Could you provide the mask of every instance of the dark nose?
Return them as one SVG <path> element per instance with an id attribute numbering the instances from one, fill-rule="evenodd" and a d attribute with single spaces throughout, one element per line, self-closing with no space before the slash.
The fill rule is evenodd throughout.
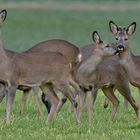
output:
<path id="1" fill-rule="evenodd" d="M 124 46 L 122 45 L 118 45 L 117 48 L 119 51 L 123 51 L 124 50 Z"/>

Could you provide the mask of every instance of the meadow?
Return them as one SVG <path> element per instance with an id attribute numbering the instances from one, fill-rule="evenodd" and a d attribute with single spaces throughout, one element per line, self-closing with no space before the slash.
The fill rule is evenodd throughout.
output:
<path id="1" fill-rule="evenodd" d="M 128 26 L 131 22 L 136 21 L 137 25 L 136 33 L 131 37 L 130 42 L 132 48 L 132 52 L 137 55 L 140 55 L 140 48 L 139 44 L 140 42 L 139 38 L 140 34 L 140 19 L 139 17 L 140 9 L 129 9 L 121 10 L 116 10 L 111 9 L 105 10 L 69 10 L 64 10 L 59 9 L 49 10 L 40 9 L 36 10 L 32 9 L 7 9 L 8 13 L 7 19 L 2 29 L 2 36 L 5 48 L 16 51 L 21 52 L 26 50 L 31 47 L 37 43 L 45 40 L 54 39 L 63 39 L 73 43 L 79 47 L 89 44 L 93 43 L 91 34 L 94 30 L 98 31 L 103 39 L 111 42 L 115 41 L 112 35 L 109 30 L 108 23 L 111 20 L 115 21 L 118 25 L 123 25 Z M 8 128 L 5 123 L 5 99 L 0 105 L 0 140 L 29 140 L 27 139 L 34 140 L 67 140 L 71 139 L 76 140 L 138 140 L 140 137 L 140 124 L 137 120 L 136 116 L 133 109 L 129 105 L 129 110 L 125 111 L 123 104 L 123 97 L 116 92 L 117 97 L 119 98 L 120 102 L 119 108 L 115 119 L 112 124 L 108 124 L 108 118 L 111 112 L 112 108 L 111 103 L 107 109 L 103 109 L 104 94 L 100 91 L 99 91 L 95 108 L 94 112 L 93 121 L 90 125 L 88 122 L 88 116 L 85 108 L 81 124 L 77 125 L 75 121 L 73 113 L 68 112 L 67 110 L 69 103 L 65 104 L 65 105 L 59 114 L 54 120 L 51 124 L 46 124 L 45 120 L 47 116 L 47 113 L 44 106 L 42 105 L 43 110 L 46 117 L 40 117 L 37 113 L 37 109 L 34 103 L 33 98 L 30 94 L 30 97 L 24 114 L 20 115 L 19 111 L 22 94 L 23 92 L 17 91 L 16 99 L 14 105 L 11 121 L 11 124 Z M 139 98 L 137 88 L 131 87 L 133 96 L 137 99 Z M 134 2 L 136 5 L 140 3 Z"/>

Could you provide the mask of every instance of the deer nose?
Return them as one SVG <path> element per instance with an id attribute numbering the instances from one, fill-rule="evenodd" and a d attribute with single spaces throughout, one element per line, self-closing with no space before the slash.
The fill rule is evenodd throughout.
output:
<path id="1" fill-rule="evenodd" d="M 122 45 L 118 45 L 117 48 L 119 51 L 123 51 L 124 50 L 124 46 Z"/>

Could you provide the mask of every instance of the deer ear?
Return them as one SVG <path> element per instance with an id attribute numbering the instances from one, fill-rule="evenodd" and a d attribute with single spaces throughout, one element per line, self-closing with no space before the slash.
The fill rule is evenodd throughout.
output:
<path id="1" fill-rule="evenodd" d="M 5 20 L 7 15 L 7 11 L 5 9 L 1 11 L 0 14 L 0 23 L 3 23 Z"/>
<path id="2" fill-rule="evenodd" d="M 110 21 L 109 24 L 110 31 L 115 35 L 118 31 L 119 30 L 117 25 L 112 21 Z"/>
<path id="3" fill-rule="evenodd" d="M 102 41 L 97 31 L 94 31 L 92 34 L 93 41 L 97 44 L 101 43 Z"/>
<path id="4" fill-rule="evenodd" d="M 127 28 L 126 31 L 128 35 L 131 35 L 135 32 L 136 28 L 136 22 L 131 23 Z"/>

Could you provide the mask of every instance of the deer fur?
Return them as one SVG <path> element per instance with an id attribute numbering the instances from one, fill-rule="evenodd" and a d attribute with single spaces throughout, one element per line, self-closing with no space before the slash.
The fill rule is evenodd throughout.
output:
<path id="1" fill-rule="evenodd" d="M 73 44 L 67 41 L 58 39 L 52 39 L 54 40 L 50 40 L 42 42 L 41 42 L 33 46 L 33 47 L 26 51 L 26 53 L 32 53 L 36 52 L 40 53 L 51 52 L 58 52 L 62 54 L 66 57 L 67 57 L 68 60 L 71 65 L 72 63 L 72 69 L 74 70 L 75 67 L 77 63 L 79 63 L 81 60 L 81 56 L 79 48 L 77 47 Z M 29 93 L 29 92 L 25 94 L 23 94 L 23 100 L 21 104 L 21 112 L 23 112 L 25 105 L 27 101 L 27 97 Z M 44 104 L 46 99 L 46 98 L 43 92 L 42 96 L 42 100 Z M 53 89 L 52 92 L 59 92 L 55 89 Z M 45 103 L 48 104 L 50 107 L 50 103 L 49 102 Z M 48 114 L 50 110 L 50 109 L 46 106 L 48 109 Z M 35 96 L 37 94 L 36 90 L 35 92 Z M 66 97 L 65 100 L 67 99 Z"/>
<path id="2" fill-rule="evenodd" d="M 94 93 L 96 93 L 99 87 L 99 83 L 97 82 L 101 79 L 97 76 L 100 76 L 96 73 L 98 73 L 98 66 L 103 62 L 104 58 L 111 56 L 113 56 L 115 51 L 116 51 L 113 46 L 109 43 L 106 43 L 100 39 L 100 36 L 94 32 L 93 35 L 93 39 L 95 42 L 94 52 L 93 50 L 92 53 L 92 54 L 86 58 L 86 59 L 82 61 L 76 69 L 75 75 L 75 79 L 78 83 L 80 86 L 85 92 L 90 90 L 94 91 L 92 95 L 93 95 L 93 106 L 96 98 L 95 96 L 97 95 Z M 115 106 L 113 106 L 113 111 L 111 116 L 110 118 L 111 122 L 114 116 L 114 112 L 116 111 L 116 106 L 119 104 L 117 99 L 111 92 L 105 91 L 106 93 L 105 95 L 109 97 L 113 104 L 115 102 L 117 105 Z M 79 112 L 79 116 L 80 118 L 82 113 L 84 102 L 85 102 L 86 94 L 85 95 L 81 103 L 80 102 Z M 109 85 L 108 81 L 104 81 L 107 83 L 102 83 L 104 87 L 106 86 L 105 84 Z M 91 112 L 89 117 L 89 120 L 91 120 Z M 112 88 L 112 85 L 111 86 Z"/>
<path id="3" fill-rule="evenodd" d="M 75 65 L 79 62 L 81 61 L 81 57 L 80 53 L 79 48 L 78 48 L 74 45 L 67 41 L 58 39 L 52 39 L 54 40 L 50 40 L 42 42 L 41 42 L 37 44 L 28 50 L 23 53 L 32 53 L 36 52 L 40 53 L 49 52 L 59 52 L 65 56 L 66 56 L 69 61 L 70 64 L 72 64 L 72 68 L 74 69 Z M 27 88 L 29 87 L 24 88 L 19 87 L 18 89 L 22 90 L 23 92 L 22 100 L 20 110 L 21 115 L 24 112 L 25 106 L 26 105 L 29 94 L 32 88 L 33 94 L 33 95 L 35 102 L 37 105 L 39 114 L 42 116 L 43 116 L 43 113 L 40 105 L 38 99 L 38 95 L 39 89 L 37 87 L 31 88 Z M 18 53 L 5 49 L 9 57 L 12 57 Z M 44 92 L 42 95 L 42 101 L 44 102 L 43 99 L 46 100 L 43 98 L 44 96 Z"/>
<path id="4" fill-rule="evenodd" d="M 96 71 L 91 74 L 96 75 L 94 74 L 99 75 L 94 79 L 93 83 L 96 83 L 97 87 L 98 88 L 96 89 L 101 88 L 104 93 L 105 94 L 109 96 L 107 99 L 110 98 L 112 98 L 113 107 L 113 111 L 111 116 L 109 119 L 110 123 L 112 121 L 114 117 L 118 107 L 119 102 L 117 98 L 116 98 L 114 94 L 114 90 L 117 89 L 123 96 L 127 96 L 127 94 L 130 94 L 129 82 L 125 73 L 125 71 L 118 61 L 119 57 L 117 56 L 114 56 L 107 58 L 100 63 L 96 68 Z M 91 45 L 87 45 L 83 47 L 80 48 L 81 53 L 82 57 L 82 61 L 81 64 L 78 64 L 79 66 L 76 70 L 80 67 L 80 65 L 84 63 L 86 59 L 89 59 L 91 55 L 93 55 L 94 50 L 96 45 L 92 44 Z M 95 104 L 93 103 L 89 103 L 89 108 L 88 106 L 89 114 L 89 121 L 91 122 L 93 106 Z M 133 105 L 135 110 L 135 105 L 136 104 L 129 99 L 131 103 L 132 107 Z M 104 107 L 108 107 L 107 106 L 108 101 L 105 105 L 104 103 Z M 82 79 L 78 81 L 81 81 L 84 83 L 84 82 L 87 83 L 87 81 L 82 81 Z M 96 97 L 94 94 L 94 102 L 95 102 Z M 85 93 L 87 90 L 84 86 Z M 44 103 L 48 104 L 48 100 Z M 92 61 L 96 59 L 97 58 L 93 59 L 92 60 Z M 62 101 L 62 105 L 65 101 L 65 99 L 63 103 Z M 109 95 L 109 93 L 111 94 L 113 95 Z M 49 108 L 50 108 L 50 104 L 49 104 Z M 87 69 L 87 67 L 84 68 Z M 83 79 L 82 75 L 81 76 Z M 118 70 L 119 68 L 119 72 Z M 84 71 L 86 71 L 85 69 Z M 91 89 L 87 89 L 89 90 Z M 86 96 L 85 94 L 84 96 Z"/>
<path id="5" fill-rule="evenodd" d="M 92 91 L 93 98 L 93 102 L 90 108 L 89 117 L 90 119 L 88 120 L 91 120 L 93 107 L 96 99 L 97 90 L 100 88 L 101 88 L 105 95 L 111 100 L 112 100 L 113 108 L 112 114 L 111 115 L 109 119 L 110 123 L 112 121 L 114 117 L 118 107 L 119 102 L 117 98 L 116 98 L 114 94 L 114 90 L 117 89 L 121 94 L 127 98 L 129 98 L 129 101 L 136 112 L 137 112 L 137 108 L 135 102 L 129 97 L 127 97 L 130 93 L 129 85 L 128 80 L 125 76 L 126 76 L 124 69 L 120 65 L 118 62 L 118 56 L 115 56 L 107 58 L 103 61 L 99 61 L 100 63 L 98 64 L 96 63 L 96 68 L 93 68 L 96 70 L 89 74 L 89 79 L 87 75 L 84 80 L 82 79 L 78 80 L 81 81 L 82 81 L 83 86 L 81 86 L 87 90 L 88 90 L 86 86 L 91 77 L 93 78 L 91 81 L 91 85 L 94 84 L 93 87 L 94 87 Z M 84 66 L 87 60 L 90 59 L 91 59 L 90 62 L 91 60 L 93 64 L 94 63 L 97 62 L 96 57 L 96 55 L 98 55 L 97 57 L 101 54 L 96 53 L 96 54 L 93 53 L 96 45 L 88 45 L 86 46 L 81 48 L 81 52 L 83 61 L 80 63 L 83 63 L 83 67 L 82 71 L 86 71 L 88 70 L 88 66 Z M 84 75 L 80 73 L 80 78 L 84 78 L 81 76 Z M 93 54 L 95 58 L 95 59 L 91 58 L 92 55 L 93 58 Z M 80 64 L 79 68 L 81 66 Z M 119 67 L 119 72 L 118 70 Z M 95 66 L 94 64 L 93 66 Z M 83 73 L 85 72 L 81 72 Z M 86 84 L 84 84 L 85 82 Z M 87 51 L 88 50 L 90 51 Z"/>
<path id="6" fill-rule="evenodd" d="M 37 86 L 41 88 L 42 92 L 46 94 L 46 95 L 49 99 L 52 105 L 51 110 L 48 116 L 47 121 L 47 122 L 51 122 L 52 119 L 55 114 L 57 107 L 58 104 L 57 95 L 55 95 L 50 92 L 53 85 L 55 87 L 64 93 L 66 97 L 70 100 L 74 108 L 74 110 L 77 122 L 79 122 L 79 119 L 77 113 L 77 103 L 73 97 L 72 94 L 71 90 L 68 86 L 72 84 L 71 83 L 76 85 L 74 88 L 78 85 L 72 80 L 72 78 L 71 73 L 72 69 L 69 62 L 65 56 L 60 53 L 53 52 L 39 53 L 19 53 L 13 56 L 12 58 L 7 55 L 7 53 L 3 47 L 2 39 L 0 35 L 0 55 L 1 53 L 0 62 L 1 66 L 0 69 L 1 73 L 0 74 L 0 81 L 7 84 L 3 85 L 6 87 L 6 123 L 10 125 L 10 117 L 17 87 L 18 88 L 24 88 L 28 87 L 30 88 L 35 87 Z M 2 10 L 0 13 L 0 25 L 2 25 L 5 19 L 7 14 L 6 10 Z M 79 89 L 74 89 L 76 90 L 79 92 Z"/>
<path id="7" fill-rule="evenodd" d="M 140 67 L 140 56 L 134 56 L 131 51 L 131 48 L 129 44 L 129 40 L 131 35 L 135 32 L 136 28 L 136 22 L 131 23 L 128 27 L 123 27 L 119 26 L 119 27 L 112 21 L 110 21 L 109 24 L 110 30 L 114 35 L 116 39 L 118 52 L 119 52 L 119 61 L 120 63 L 124 68 L 127 74 L 129 81 L 132 85 L 136 87 L 140 90 L 140 73 L 139 75 Z M 140 114 L 138 109 L 137 113 L 139 121 L 140 119 Z"/>

